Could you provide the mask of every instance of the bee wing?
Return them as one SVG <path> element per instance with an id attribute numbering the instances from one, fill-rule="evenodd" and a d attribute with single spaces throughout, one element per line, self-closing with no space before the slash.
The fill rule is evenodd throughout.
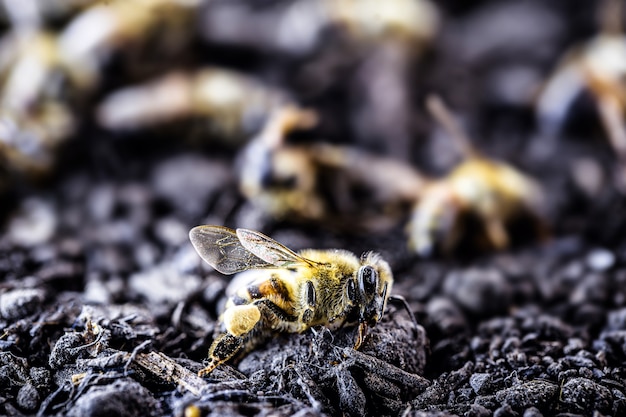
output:
<path id="1" fill-rule="evenodd" d="M 271 238 L 259 232 L 240 228 L 235 231 L 242 246 L 259 258 L 277 267 L 286 268 L 296 265 L 314 265 L 318 263 L 305 258 L 297 254 L 285 246 Z"/>
<path id="2" fill-rule="evenodd" d="M 224 274 L 232 274 L 250 269 L 274 268 L 274 265 L 260 258 L 243 246 L 235 230 L 220 226 L 205 225 L 195 227 L 188 233 L 192 244 L 202 259 L 218 271 Z"/>

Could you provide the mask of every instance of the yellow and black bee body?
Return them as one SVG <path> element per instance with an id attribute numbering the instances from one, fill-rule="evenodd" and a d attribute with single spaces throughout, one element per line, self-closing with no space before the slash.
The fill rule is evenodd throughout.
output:
<path id="1" fill-rule="evenodd" d="M 359 258 L 350 252 L 342 250 L 306 250 L 296 253 L 272 239 L 258 232 L 244 229 L 234 230 L 218 226 L 198 226 L 190 231 L 190 239 L 202 258 L 220 272 L 227 274 L 239 272 L 249 275 L 246 284 L 236 289 L 230 297 L 221 316 L 217 335 L 209 351 L 210 364 L 199 373 L 205 375 L 240 352 L 249 350 L 275 332 L 300 333 L 313 326 L 321 325 L 334 329 L 346 324 L 358 324 L 358 333 L 355 348 L 359 348 L 368 329 L 381 320 L 393 281 L 390 267 L 377 253 L 367 252 Z"/>

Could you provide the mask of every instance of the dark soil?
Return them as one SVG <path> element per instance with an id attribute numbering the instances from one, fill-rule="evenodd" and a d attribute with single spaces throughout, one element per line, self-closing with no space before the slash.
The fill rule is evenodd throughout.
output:
<path id="1" fill-rule="evenodd" d="M 501 253 L 481 252 L 467 245 L 455 253 L 424 260 L 408 251 L 403 222 L 383 233 L 337 230 L 314 224 L 267 220 L 238 194 L 235 162 L 239 148 L 203 131 L 199 121 L 173 129 L 155 129 L 127 134 L 103 131 L 93 120 L 94 102 L 112 88 L 129 83 L 127 68 L 113 60 L 101 90 L 76 112 L 82 125 L 56 154 L 57 168 L 39 183 L 12 176 L 1 200 L 3 224 L 0 237 L 0 415 L 139 416 L 339 416 L 343 415 L 470 416 L 626 415 L 626 200 L 613 184 L 617 162 L 596 117 L 583 96 L 559 138 L 545 138 L 537 128 L 528 92 L 549 74 L 566 48 L 594 35 L 596 3 L 580 1 L 443 1 L 439 3 L 443 18 L 439 35 L 409 71 L 407 120 L 398 120 L 393 129 L 404 129 L 410 140 L 389 144 L 381 139 L 389 125 L 373 123 L 366 134 L 357 128 L 373 112 L 386 110 L 350 94 L 376 77 L 376 70 L 355 76 L 368 51 L 347 49 L 340 35 L 330 30 L 322 44 L 302 55 L 270 45 L 264 49 L 262 36 L 247 45 L 229 44 L 200 29 L 179 62 L 160 63 L 164 67 L 206 63 L 243 70 L 284 89 L 322 113 L 322 126 L 310 136 L 401 157 L 433 175 L 449 170 L 457 157 L 423 109 L 423 99 L 430 91 L 440 93 L 463 119 L 479 150 L 530 172 L 546 188 L 550 237 L 540 241 L 523 229 L 512 233 L 513 247 Z M 403 308 L 389 304 L 383 320 L 371 330 L 359 352 L 352 349 L 356 330 L 349 326 L 334 332 L 318 327 L 301 334 L 280 334 L 232 363 L 218 367 L 207 379 L 198 379 L 224 300 L 228 279 L 201 262 L 188 239 L 188 231 L 199 223 L 258 229 L 295 250 L 306 248 L 342 248 L 358 253 L 376 249 L 390 262 L 395 275 L 394 293 L 405 297 L 421 325 L 416 328 Z M 282 1 L 239 2 L 268 17 L 277 10 Z M 198 10 L 198 26 L 210 21 L 211 5 Z M 601 176 L 598 181 L 584 181 L 584 166 Z"/>

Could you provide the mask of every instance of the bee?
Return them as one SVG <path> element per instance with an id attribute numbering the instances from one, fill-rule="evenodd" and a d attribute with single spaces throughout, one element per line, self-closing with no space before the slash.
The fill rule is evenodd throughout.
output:
<path id="1" fill-rule="evenodd" d="M 585 44 L 577 46 L 566 53 L 557 68 L 543 85 L 536 103 L 536 111 L 542 133 L 548 138 L 554 138 L 561 132 L 576 100 L 583 91 L 589 92 L 594 100 L 599 118 L 610 144 L 618 158 L 622 168 L 626 166 L 626 124 L 623 120 L 626 116 L 626 36 L 622 27 L 623 5 L 622 0 L 606 0 L 600 14 L 602 30 Z M 618 181 L 624 183 L 626 172 L 618 173 Z"/>
<path id="2" fill-rule="evenodd" d="M 273 218 L 319 223 L 335 228 L 356 227 L 370 231 L 379 231 L 387 229 L 395 224 L 395 218 L 404 215 L 425 183 L 423 176 L 412 167 L 393 159 L 370 154 L 357 148 L 326 143 L 292 144 L 287 141 L 287 135 L 294 130 L 311 128 L 317 121 L 317 115 L 314 111 L 291 106 L 285 106 L 275 110 L 268 120 L 263 130 L 244 148 L 239 157 L 239 180 L 241 193 L 257 208 Z"/>
<path id="3" fill-rule="evenodd" d="M 68 80 L 66 67 L 59 55 L 56 35 L 43 31 L 12 31 L 2 39 L 2 55 L 0 60 L 0 160 L 8 171 L 35 178 L 50 171 L 54 165 L 56 150 L 75 129 L 76 123 L 68 98 L 66 88 L 61 88 Z"/>
<path id="4" fill-rule="evenodd" d="M 232 274 L 250 270 L 254 279 L 247 285 L 240 288 L 230 297 L 220 318 L 218 332 L 208 352 L 209 364 L 199 372 L 199 376 L 206 376 L 218 366 L 241 352 L 248 351 L 264 339 L 275 332 L 301 333 L 313 326 L 323 325 L 333 330 L 347 324 L 359 324 L 354 348 L 359 349 L 366 335 L 368 328 L 376 325 L 382 318 L 393 283 L 391 267 L 375 252 L 366 252 L 359 258 L 349 251 L 341 250 L 304 250 L 296 253 L 278 242 L 259 232 L 240 228 L 236 230 L 220 226 L 206 225 L 193 228 L 189 234 L 191 242 L 202 259 L 222 274 Z"/>
<path id="5" fill-rule="evenodd" d="M 175 54 L 184 48 L 192 27 L 193 17 L 198 5 L 197 0 L 111 0 L 106 2 L 96 2 L 85 8 L 67 24 L 59 34 L 59 48 L 65 62 L 69 63 L 75 80 L 80 85 L 82 90 L 91 90 L 99 85 L 102 77 L 101 73 L 111 55 L 119 51 L 140 53 L 147 43 L 159 45 L 158 51 L 162 59 L 170 53 Z M 158 37 L 163 34 L 167 34 L 162 38 Z"/>
<path id="6" fill-rule="evenodd" d="M 289 101 L 288 95 L 284 92 L 238 72 L 209 66 L 190 72 L 175 71 L 140 85 L 126 87 L 109 94 L 98 106 L 97 113 L 100 124 L 107 129 L 121 131 L 162 125 L 168 122 L 192 119 L 207 121 L 213 131 L 226 139 L 233 140 L 247 136 L 259 126 L 267 117 L 271 110 L 284 105 Z"/>
<path id="7" fill-rule="evenodd" d="M 510 243 L 507 228 L 513 221 L 526 216 L 538 221 L 543 210 L 543 195 L 539 186 L 534 180 L 513 167 L 500 161 L 491 160 L 479 154 L 473 149 L 469 140 L 458 126 L 439 97 L 432 96 L 427 99 L 427 106 L 432 114 L 448 131 L 463 151 L 465 159 L 445 177 L 431 181 L 425 187 L 413 209 L 412 219 L 408 226 L 410 247 L 422 256 L 429 256 L 438 248 L 445 252 L 451 251 L 460 241 L 464 231 L 465 222 L 469 216 L 475 218 L 489 246 L 499 250 L 506 248 Z"/>

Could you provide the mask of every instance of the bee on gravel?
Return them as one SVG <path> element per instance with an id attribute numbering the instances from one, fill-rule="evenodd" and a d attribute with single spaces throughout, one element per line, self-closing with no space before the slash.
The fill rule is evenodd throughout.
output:
<path id="1" fill-rule="evenodd" d="M 392 272 L 387 262 L 374 252 L 366 252 L 359 258 L 352 253 L 344 250 L 306 250 L 296 253 L 274 240 L 258 232 L 245 229 L 235 230 L 219 226 L 206 225 L 193 228 L 190 232 L 190 240 L 202 259 L 223 274 L 232 274 L 249 270 L 253 278 L 249 284 L 240 288 L 229 299 L 219 320 L 218 334 L 209 350 L 209 364 L 199 372 L 199 376 L 206 376 L 219 365 L 234 357 L 237 353 L 250 350 L 265 338 L 276 332 L 300 333 L 313 326 L 320 325 L 335 329 L 347 324 L 358 324 L 358 334 L 353 348 L 359 349 L 369 328 L 375 326 L 382 318 L 393 282 Z"/>

